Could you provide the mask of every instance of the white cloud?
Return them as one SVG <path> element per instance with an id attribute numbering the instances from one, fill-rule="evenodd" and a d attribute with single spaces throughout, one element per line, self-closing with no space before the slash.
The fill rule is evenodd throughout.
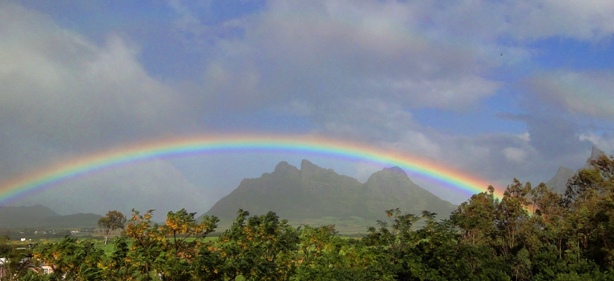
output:
<path id="1" fill-rule="evenodd" d="M 79 34 L 63 29 L 47 17 L 15 5 L 4 3 L 0 10 L 0 36 L 5 39 L 0 42 L 0 89 L 3 93 L 0 108 L 0 125 L 18 127 L 21 132 L 28 132 L 59 146 L 87 146 L 91 144 L 102 144 L 110 138 L 130 139 L 136 136 L 168 132 L 187 120 L 190 115 L 188 108 L 182 105 L 180 97 L 170 88 L 150 77 L 137 60 L 137 50 L 119 36 L 110 34 L 103 46 L 98 46 Z"/>
<path id="2" fill-rule="evenodd" d="M 38 169 L 59 163 L 70 158 L 127 142 L 179 132 L 192 127 L 192 111 L 175 91 L 149 75 L 138 61 L 138 49 L 122 37 L 110 33 L 101 46 L 77 33 L 60 27 L 49 17 L 13 4 L 2 2 L 0 8 L 0 56 L 0 177 L 6 180 L 12 177 L 26 175 Z M 118 188 L 125 188 L 127 196 L 141 196 L 140 192 L 131 192 L 139 188 L 157 189 L 164 185 L 191 186 L 184 180 L 173 183 L 168 179 L 162 179 L 154 185 L 146 179 L 136 180 L 137 176 L 143 178 L 150 172 L 149 176 L 166 174 L 171 179 L 180 179 L 180 174 L 173 174 L 172 167 L 165 166 L 137 171 L 131 176 L 104 179 L 96 186 L 102 189 L 109 188 L 119 194 Z M 40 199 L 62 201 L 59 206 L 65 206 L 67 211 L 87 208 L 98 199 L 83 192 L 65 193 L 60 190 L 49 197 L 35 197 Z M 114 203 L 131 203 L 124 198 L 111 196 Z M 159 190 L 153 190 L 161 195 L 150 194 L 146 196 L 162 196 L 171 195 Z M 103 211 L 93 208 L 89 211 Z"/>

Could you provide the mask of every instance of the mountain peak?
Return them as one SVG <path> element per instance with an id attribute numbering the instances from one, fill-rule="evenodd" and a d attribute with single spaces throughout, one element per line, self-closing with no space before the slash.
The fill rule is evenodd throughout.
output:
<path id="1" fill-rule="evenodd" d="M 598 159 L 600 157 L 605 155 L 605 153 L 604 151 L 600 149 L 595 146 L 592 147 L 591 155 L 588 160 L 589 161 Z"/>
<path id="2" fill-rule="evenodd" d="M 591 154 L 589 158 L 587 158 L 584 168 L 590 168 L 591 166 L 591 162 L 595 161 L 601 157 L 606 155 L 606 153 L 602 150 L 595 146 L 593 146 L 591 152 Z"/>
<path id="3" fill-rule="evenodd" d="M 404 170 L 397 166 L 393 166 L 395 167 L 384 168 L 381 172 L 386 173 L 391 173 L 399 175 L 399 176 L 409 178 Z"/>
<path id="4" fill-rule="evenodd" d="M 399 167 L 395 166 L 393 167 L 385 168 L 377 172 L 376 172 L 369 177 L 368 182 L 370 181 L 386 179 L 387 181 L 393 180 L 396 182 L 404 182 L 406 181 L 411 182 L 411 180 L 405 172 L 404 170 Z"/>
<path id="5" fill-rule="evenodd" d="M 325 176 L 332 176 L 337 175 L 332 169 L 328 169 L 322 168 L 305 159 L 304 158 L 301 162 L 301 166 L 300 170 L 301 174 L 301 177 L 303 180 L 315 178 L 319 178 Z"/>
<path id="6" fill-rule="evenodd" d="M 303 171 L 312 171 L 323 170 L 327 170 L 325 169 L 320 167 L 305 159 L 304 158 L 301 162 L 301 166 L 300 170 Z"/>
<path id="7" fill-rule="evenodd" d="M 262 214 L 268 211 L 273 211 L 284 217 L 292 219 L 320 219 L 328 217 L 346 218 L 357 217 L 368 219 L 383 219 L 385 210 L 399 208 L 405 212 L 416 213 L 426 210 L 433 211 L 445 216 L 454 210 L 454 205 L 441 199 L 413 183 L 402 169 L 398 167 L 386 168 L 372 175 L 366 184 L 361 183 L 354 178 L 344 175 L 337 174 L 334 170 L 320 167 L 307 160 L 302 160 L 300 170 L 284 161 L 280 162 L 271 174 L 266 173 L 260 178 L 245 180 L 231 193 L 217 202 L 206 214 L 213 215 L 226 219 L 234 217 L 237 209 L 249 210 L 253 214 Z"/>
<path id="8" fill-rule="evenodd" d="M 562 194 L 566 192 L 567 186 L 567 182 L 573 177 L 576 172 L 569 168 L 561 166 L 556 173 L 546 184 L 549 188 L 555 192 Z M 606 155 L 604 151 L 593 145 L 590 157 L 587 158 L 584 168 L 590 168 L 592 161 L 596 160 L 600 157 Z"/>
<path id="9" fill-rule="evenodd" d="M 276 166 L 273 172 L 273 173 L 277 174 L 284 173 L 297 173 L 298 171 L 298 169 L 287 162 L 285 161 L 280 161 Z"/>
<path id="10" fill-rule="evenodd" d="M 555 192 L 562 194 L 566 193 L 565 192 L 568 180 L 574 175 L 574 171 L 572 169 L 562 166 L 560 166 L 557 172 L 546 184 L 549 188 Z"/>

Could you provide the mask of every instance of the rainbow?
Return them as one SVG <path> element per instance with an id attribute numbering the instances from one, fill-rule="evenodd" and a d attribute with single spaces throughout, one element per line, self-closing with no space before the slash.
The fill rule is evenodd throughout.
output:
<path id="1" fill-rule="evenodd" d="M 485 191 L 489 184 L 483 180 L 462 173 L 433 162 L 396 151 L 374 148 L 363 144 L 309 135 L 305 136 L 272 136 L 250 135 L 217 135 L 213 136 L 197 136 L 163 139 L 123 146 L 75 158 L 23 176 L 6 181 L 0 185 L 0 203 L 5 203 L 33 192 L 39 191 L 65 180 L 95 172 L 105 168 L 163 157 L 177 157 L 201 154 L 227 152 L 298 152 L 317 155 L 329 155 L 350 160 L 368 161 L 373 163 L 399 167 L 411 173 L 421 175 L 466 192 L 475 193 Z M 503 195 L 498 189 L 494 194 L 499 198 Z"/>

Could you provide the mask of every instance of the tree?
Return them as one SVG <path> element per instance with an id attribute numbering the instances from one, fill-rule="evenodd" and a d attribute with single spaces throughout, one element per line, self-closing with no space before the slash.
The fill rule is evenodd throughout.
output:
<path id="1" fill-rule="evenodd" d="M 122 236 L 114 241 L 115 249 L 110 256 L 106 261 L 104 269 L 104 280 L 131 280 L 133 274 L 128 257 L 130 250 L 126 237 Z"/>
<path id="2" fill-rule="evenodd" d="M 194 267 L 193 264 L 197 257 L 204 257 L 203 251 L 208 251 L 202 244 L 206 244 L 204 238 L 217 227 L 218 218 L 214 216 L 204 216 L 199 223 L 195 218 L 196 213 L 188 213 L 184 208 L 176 212 L 168 212 L 165 225 L 159 227 L 158 233 L 161 237 L 161 253 L 154 265 L 156 272 L 165 278 L 163 280 L 207 280 L 211 278 L 211 272 L 206 276 L 194 276 L 193 271 Z M 203 259 L 199 259 L 199 268 L 207 267 L 207 264 L 202 264 Z"/>
<path id="3" fill-rule="evenodd" d="M 403 214 L 398 208 L 385 211 L 389 221 L 378 221 L 379 228 L 369 227 L 367 236 L 363 238 L 365 245 L 371 247 L 378 255 L 382 255 L 389 260 L 385 263 L 387 272 L 398 280 L 417 280 L 420 274 L 423 278 L 426 273 L 424 264 L 422 262 L 422 252 L 415 251 L 418 245 L 426 241 L 418 232 L 414 230 L 416 223 L 420 221 L 421 217 L 413 214 Z M 424 214 L 425 218 L 433 218 L 435 214 L 426 212 Z"/>
<path id="4" fill-rule="evenodd" d="M 290 280 L 294 281 L 345 280 L 351 281 L 356 280 L 393 280 L 393 275 L 386 271 L 385 261 L 385 257 L 372 250 L 358 239 L 349 239 L 338 236 L 333 225 L 314 227 L 306 225 L 300 231 L 300 239 L 295 259 L 296 261 L 296 268 Z"/>
<path id="5" fill-rule="evenodd" d="M 177 212 L 168 212 L 166 220 L 164 225 L 159 225 L 151 221 L 153 209 L 142 215 L 134 209 L 133 214 L 127 225 L 124 236 L 132 241 L 130 249 L 123 244 L 119 251 L 114 254 L 113 275 L 118 279 L 127 280 L 125 272 L 131 273 L 130 280 L 151 280 L 158 278 L 165 280 L 219 280 L 219 270 L 214 267 L 222 262 L 215 253 L 211 253 L 213 244 L 205 240 L 206 236 L 214 230 L 218 221 L 218 217 L 210 216 L 204 216 L 199 222 L 195 218 L 195 213 L 188 213 L 184 208 Z M 123 243 L 123 238 L 117 241 Z"/>
<path id="6" fill-rule="evenodd" d="M 589 167 L 581 170 L 569 180 L 564 200 L 565 205 L 569 210 L 569 215 L 567 219 L 573 227 L 570 240 L 584 257 L 597 263 L 602 269 L 614 271 L 614 157 L 603 156 L 589 161 Z"/>
<path id="7" fill-rule="evenodd" d="M 120 212 L 115 210 L 113 211 L 109 211 L 106 216 L 102 217 L 98 220 L 98 226 L 103 229 L 105 237 L 104 243 L 107 244 L 108 238 L 109 233 L 114 230 L 119 229 L 124 229 L 124 225 L 126 221 L 126 217 Z"/>
<path id="8" fill-rule="evenodd" d="M 272 211 L 264 215 L 248 217 L 250 212 L 239 210 L 237 216 L 230 229 L 226 230 L 218 239 L 217 246 L 224 261 L 223 271 L 225 280 L 235 280 L 238 276 L 242 276 L 248 280 L 288 280 L 295 268 L 293 257 L 296 251 L 299 239 L 296 229 L 289 225 L 287 220 L 282 220 Z"/>
<path id="9" fill-rule="evenodd" d="M 30 261 L 29 257 L 31 257 L 31 251 L 24 249 L 17 249 L 1 240 L 0 245 L 0 256 L 3 260 L 0 264 L 0 280 L 5 281 L 24 280 L 20 277 L 29 270 L 33 265 Z"/>
<path id="10" fill-rule="evenodd" d="M 133 209 L 131 218 L 127 225 L 124 233 L 127 238 L 131 239 L 132 243 L 125 258 L 130 262 L 126 266 L 130 267 L 131 277 L 135 280 L 153 280 L 152 273 L 154 269 L 154 262 L 161 253 L 160 241 L 165 237 L 160 237 L 159 230 L 159 226 L 151 221 L 154 210 L 148 210 L 144 215 L 138 211 Z"/>
<path id="11" fill-rule="evenodd" d="M 533 213 L 529 220 L 528 227 L 530 231 L 527 236 L 525 245 L 531 257 L 533 270 L 533 276 L 534 280 L 551 280 L 555 278 L 558 273 L 566 271 L 563 257 L 566 252 L 566 246 L 567 234 L 570 227 L 566 219 L 568 215 L 567 209 L 563 205 L 562 195 L 551 190 L 543 182 L 531 190 L 531 200 Z"/>
<path id="12" fill-rule="evenodd" d="M 79 240 L 67 236 L 60 243 L 49 243 L 38 246 L 34 251 L 33 259 L 49 265 L 53 268 L 53 273 L 49 275 L 47 280 L 103 280 L 103 275 L 102 270 L 99 266 L 103 261 L 104 254 L 103 250 L 97 247 L 93 241 L 89 240 Z"/>
<path id="13" fill-rule="evenodd" d="M 514 178 L 514 183 L 506 188 L 504 195 L 501 201 L 497 206 L 495 214 L 496 218 L 495 222 L 498 232 L 495 242 L 499 253 L 503 255 L 505 259 L 510 259 L 524 246 L 523 242 L 523 228 L 526 224 L 529 218 L 529 214 L 526 209 L 530 204 L 528 198 L 532 188 L 530 183 L 523 184 L 518 180 Z"/>
<path id="14" fill-rule="evenodd" d="M 499 202 L 494 196 L 494 187 L 490 186 L 489 185 L 488 192 L 483 192 L 473 195 L 467 202 L 463 202 L 452 214 L 450 218 L 460 229 L 461 233 L 461 242 L 473 245 L 483 245 L 491 242 L 493 234 L 495 231 L 495 210 L 499 203 Z"/>

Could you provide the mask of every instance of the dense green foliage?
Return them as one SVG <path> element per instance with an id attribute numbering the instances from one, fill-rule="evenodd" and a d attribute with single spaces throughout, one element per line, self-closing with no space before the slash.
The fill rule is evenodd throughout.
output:
<path id="1" fill-rule="evenodd" d="M 602 157 L 591 162 L 591 167 L 580 171 L 570 180 L 565 195 L 555 193 L 542 184 L 535 187 L 517 180 L 507 187 L 502 198 L 497 198 L 491 186 L 488 191 L 474 195 L 460 206 L 447 220 L 438 221 L 433 213 L 425 211 L 418 215 L 404 214 L 398 209 L 386 211 L 387 221 L 378 221 L 361 240 L 340 237 L 332 226 L 306 226 L 295 228 L 272 212 L 258 216 L 250 216 L 247 211 L 240 210 L 232 226 L 216 240 L 205 239 L 216 227 L 218 218 L 206 216 L 197 222 L 194 214 L 184 210 L 169 212 L 165 224 L 159 225 L 151 222 L 151 210 L 144 214 L 134 211 L 121 237 L 115 240 L 115 249 L 109 256 L 87 240 L 78 240 L 68 237 L 58 243 L 43 244 L 34 249 L 30 267 L 34 268 L 42 263 L 53 266 L 54 274 L 37 274 L 14 263 L 6 280 L 21 280 L 353 280 L 614 280 L 614 158 Z M 7 247 L 0 247 L 5 254 L 12 252 Z M 7 256 L 16 261 L 24 257 Z"/>

